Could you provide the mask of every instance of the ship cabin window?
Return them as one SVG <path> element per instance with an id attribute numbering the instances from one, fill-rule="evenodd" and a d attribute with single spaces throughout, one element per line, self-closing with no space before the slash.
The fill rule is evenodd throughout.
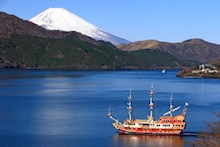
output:
<path id="1" fill-rule="evenodd" d="M 171 122 L 171 120 L 164 120 L 164 122 Z"/>
<path id="2" fill-rule="evenodd" d="M 163 125 L 163 127 L 170 127 L 170 125 Z"/>
<path id="3" fill-rule="evenodd" d="M 177 125 L 175 126 L 182 127 L 183 127 L 183 125 Z"/>
<path id="4" fill-rule="evenodd" d="M 149 124 L 143 124 L 143 126 L 149 126 Z"/>
<path id="5" fill-rule="evenodd" d="M 142 128 L 138 128 L 138 131 L 142 131 Z"/>
<path id="6" fill-rule="evenodd" d="M 157 123 L 157 127 L 160 127 L 159 123 L 158 125 Z"/>

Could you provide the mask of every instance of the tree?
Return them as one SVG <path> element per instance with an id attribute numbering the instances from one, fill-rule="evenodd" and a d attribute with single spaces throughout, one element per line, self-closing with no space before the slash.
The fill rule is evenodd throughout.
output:
<path id="1" fill-rule="evenodd" d="M 203 147 L 208 147 L 206 146 L 215 147 L 220 147 L 220 120 L 218 120 L 218 121 L 210 123 L 207 123 L 208 129 L 208 131 L 206 131 L 199 133 L 198 137 L 192 144 L 192 146 L 198 147 L 196 146 Z M 218 117 L 220 118 L 220 113 L 216 114 L 217 116 Z"/>

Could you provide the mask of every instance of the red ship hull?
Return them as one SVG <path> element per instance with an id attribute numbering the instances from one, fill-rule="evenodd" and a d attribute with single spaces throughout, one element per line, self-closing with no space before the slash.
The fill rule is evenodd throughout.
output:
<path id="1" fill-rule="evenodd" d="M 108 116 L 114 121 L 113 126 L 117 129 L 120 134 L 136 134 L 155 135 L 180 135 L 183 130 L 185 129 L 186 123 L 185 119 L 188 103 L 185 103 L 185 105 L 182 114 L 177 115 L 173 117 L 173 112 L 179 109 L 181 107 L 179 106 L 173 109 L 172 100 L 172 96 L 170 99 L 170 111 L 167 112 L 157 120 L 154 120 L 153 113 L 153 105 L 154 107 L 153 100 L 154 91 L 153 93 L 153 87 L 151 87 L 150 96 L 150 100 L 149 104 L 150 110 L 150 114 L 147 119 L 132 119 L 132 106 L 131 99 L 132 101 L 131 92 L 128 98 L 128 108 L 127 106 L 129 116 L 127 120 L 126 118 L 123 123 L 119 122 L 117 119 L 113 118 L 112 114 L 109 112 Z M 168 115 L 169 113 L 169 116 L 165 116 Z"/>
<path id="2" fill-rule="evenodd" d="M 183 130 L 178 130 L 172 131 L 174 130 L 167 131 L 163 131 L 159 129 L 157 130 L 144 130 L 140 131 L 132 130 L 133 131 L 118 129 L 120 130 L 118 130 L 120 134 L 131 134 L 136 135 L 134 134 L 139 135 L 180 135 L 182 131 Z"/>

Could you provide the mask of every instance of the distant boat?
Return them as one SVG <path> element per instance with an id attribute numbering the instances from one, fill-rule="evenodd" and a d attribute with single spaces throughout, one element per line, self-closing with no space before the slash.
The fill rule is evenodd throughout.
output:
<path id="1" fill-rule="evenodd" d="M 164 113 L 165 114 L 158 119 L 160 120 L 154 120 L 153 109 L 154 106 L 153 101 L 154 92 L 153 91 L 153 86 L 151 87 L 150 96 L 149 106 L 150 110 L 150 115 L 146 118 L 148 119 L 133 119 L 132 116 L 132 101 L 131 90 L 128 99 L 128 104 L 127 102 L 128 108 L 127 106 L 128 114 L 128 118 L 124 120 L 124 123 L 122 123 L 117 119 L 114 118 L 111 112 L 111 110 L 109 110 L 108 117 L 114 121 L 113 126 L 117 129 L 119 133 L 124 134 L 138 134 L 153 135 L 151 134 L 160 135 L 180 135 L 183 130 L 185 129 L 186 123 L 185 119 L 187 110 L 188 103 L 185 103 L 182 114 L 176 115 L 178 116 L 173 116 L 173 112 L 179 109 L 181 107 L 179 106 L 173 109 L 172 98 L 171 96 L 170 101 L 170 107 L 168 112 Z M 168 115 L 169 113 L 169 116 L 165 116 Z"/>
<path id="2" fill-rule="evenodd" d="M 162 73 L 165 74 L 166 72 L 165 68 L 163 71 L 162 69 Z"/>

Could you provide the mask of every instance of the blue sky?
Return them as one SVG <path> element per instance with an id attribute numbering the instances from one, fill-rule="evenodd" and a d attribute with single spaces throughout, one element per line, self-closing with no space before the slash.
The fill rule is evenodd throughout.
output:
<path id="1" fill-rule="evenodd" d="M 0 11 L 15 15 L 23 19 L 27 20 L 35 16 L 41 12 L 51 7 L 62 7 L 75 14 L 101 29 L 112 34 L 132 41 L 136 41 L 152 39 L 170 42 L 181 42 L 188 39 L 195 38 L 201 38 L 207 41 L 220 44 L 220 0 L 147 0 L 139 0 L 135 1 L 131 0 L 36 0 L 32 1 L 28 0 L 0 0 Z"/>

